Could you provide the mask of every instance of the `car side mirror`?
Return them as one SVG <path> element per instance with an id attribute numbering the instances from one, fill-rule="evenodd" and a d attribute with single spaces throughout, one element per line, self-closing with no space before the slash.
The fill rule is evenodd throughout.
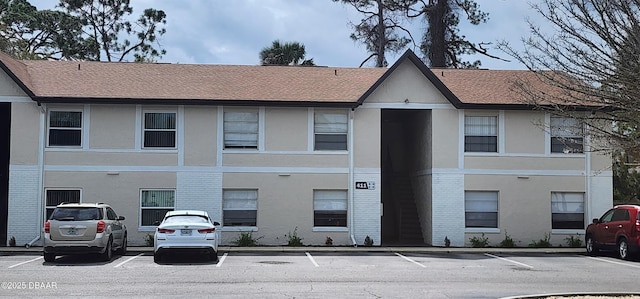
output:
<path id="1" fill-rule="evenodd" d="M 125 217 L 124 216 L 120 216 L 116 219 L 119 220 L 125 220 Z"/>
<path id="2" fill-rule="evenodd" d="M 213 223 L 215 227 L 216 226 L 220 226 L 220 223 L 216 221 L 216 222 Z"/>
<path id="3" fill-rule="evenodd" d="M 598 218 L 594 218 L 592 221 L 592 223 L 596 224 L 600 221 L 599 220 Z"/>

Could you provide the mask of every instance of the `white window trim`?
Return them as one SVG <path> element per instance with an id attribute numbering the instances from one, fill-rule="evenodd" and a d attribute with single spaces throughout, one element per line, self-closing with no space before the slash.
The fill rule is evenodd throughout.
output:
<path id="1" fill-rule="evenodd" d="M 464 208 L 465 218 L 467 213 L 466 202 L 467 201 L 466 194 L 468 192 L 479 192 L 496 193 L 496 217 L 497 215 L 496 223 L 496 227 L 467 227 L 465 222 L 464 227 L 465 225 L 465 232 L 480 232 L 495 233 L 499 233 L 500 231 L 500 191 L 496 190 L 464 190 L 464 204 L 465 204 Z"/>
<path id="2" fill-rule="evenodd" d="M 142 199 L 143 191 L 173 191 L 174 193 L 174 204 L 173 208 L 174 212 L 177 208 L 176 209 L 177 203 L 177 194 L 176 189 L 172 188 L 143 188 L 145 189 L 140 189 L 139 193 L 138 204 L 138 230 L 141 231 L 155 231 L 157 227 L 153 225 L 149 226 L 143 226 L 142 223 L 142 213 L 143 209 L 142 204 Z M 155 208 L 165 208 L 169 209 L 166 207 L 152 207 Z"/>
<path id="3" fill-rule="evenodd" d="M 343 111 L 349 119 L 350 115 L 349 110 L 337 108 L 336 109 L 326 108 L 322 108 L 318 109 L 314 108 L 308 108 L 308 152 L 315 154 L 321 153 L 338 154 L 345 154 L 351 151 L 351 145 L 349 141 L 350 132 L 354 129 L 350 126 L 350 122 L 351 121 L 347 120 L 347 132 L 345 133 L 347 137 L 347 143 L 346 150 L 315 150 L 315 112 L 320 111 Z"/>
<path id="4" fill-rule="evenodd" d="M 181 139 L 180 133 L 182 132 L 181 129 L 182 118 L 178 108 L 171 109 L 163 108 L 140 108 L 140 112 L 139 114 L 140 120 L 137 122 L 140 126 L 136 134 L 140 134 L 139 137 L 139 145 L 136 141 L 138 148 L 144 151 L 177 151 L 179 147 L 179 142 Z M 144 147 L 145 123 L 145 113 L 174 113 L 176 117 L 175 124 L 176 122 L 176 128 L 174 129 L 175 133 L 174 147 Z M 168 131 L 172 129 L 167 129 Z"/>
<path id="5" fill-rule="evenodd" d="M 257 149 L 249 149 L 229 148 L 225 148 L 224 141 L 224 113 L 225 107 L 221 106 L 218 110 L 218 151 L 221 153 L 245 153 L 264 152 L 265 150 L 264 143 L 265 145 L 264 135 L 265 137 L 265 107 L 258 107 L 258 132 Z M 229 107 L 228 109 L 232 112 L 239 112 L 241 109 L 236 110 Z M 251 109 L 246 109 L 247 111 Z"/>
<path id="6" fill-rule="evenodd" d="M 581 136 L 583 139 L 583 153 L 569 153 L 551 152 L 551 140 L 552 136 L 551 131 L 552 130 L 551 125 L 551 119 L 552 115 L 549 113 L 545 113 L 545 156 L 564 156 L 583 157 L 586 155 L 588 148 L 587 139 L 588 141 L 588 136 Z M 582 128 L 586 133 L 587 128 L 586 126 Z"/>
<path id="7" fill-rule="evenodd" d="M 46 118 L 45 123 L 46 121 L 46 138 L 45 147 L 55 149 L 88 149 L 89 131 L 90 116 L 89 115 L 90 110 L 89 105 L 84 105 L 80 108 L 69 108 L 59 107 L 51 108 L 47 109 Z M 49 145 L 49 137 L 51 128 L 50 123 L 50 117 L 51 113 L 56 111 L 67 112 L 81 112 L 81 123 L 79 128 L 81 135 L 81 140 L 80 145 L 65 146 L 57 145 Z"/>
<path id="8" fill-rule="evenodd" d="M 224 228 L 225 227 L 230 231 L 257 231 L 258 223 L 258 219 L 259 203 L 260 193 L 258 188 L 222 188 L 222 217 L 221 222 Z M 224 191 L 228 191 L 231 190 L 247 190 L 256 191 L 256 210 L 255 208 L 256 214 L 256 226 L 233 226 L 224 224 L 224 210 L 225 212 L 224 203 L 225 200 L 224 195 Z"/>
<path id="9" fill-rule="evenodd" d="M 51 206 L 47 205 L 47 191 L 54 190 L 61 190 L 80 191 L 79 199 L 79 203 L 83 203 L 83 192 L 82 188 L 70 188 L 56 187 L 54 188 L 45 188 L 44 191 L 44 197 L 45 195 L 44 203 L 45 207 L 44 209 L 44 213 L 43 217 L 47 218 L 46 217 L 47 212 L 46 214 L 47 209 L 54 208 L 57 206 Z M 46 218 L 45 221 L 47 220 Z"/>
<path id="10" fill-rule="evenodd" d="M 312 200 L 313 210 L 312 218 L 313 224 L 313 231 L 327 232 L 336 231 L 336 232 L 349 231 L 350 219 L 351 215 L 350 211 L 349 190 L 345 189 L 313 189 L 313 196 Z M 316 226 L 315 223 L 315 199 L 316 201 L 315 194 L 316 191 L 341 191 L 345 192 L 346 198 L 345 197 L 346 203 L 345 201 L 346 209 L 346 217 L 347 217 L 346 221 L 345 226 Z"/>
<path id="11" fill-rule="evenodd" d="M 504 135 L 505 129 L 505 110 L 500 110 L 495 113 L 473 113 L 473 110 L 469 110 L 472 112 L 466 113 L 464 109 L 459 112 L 459 132 L 460 136 L 459 141 L 459 150 L 463 157 L 466 156 L 497 156 L 505 154 L 505 139 Z M 496 138 L 497 136 L 497 152 L 466 152 L 465 149 L 466 144 L 465 141 L 466 134 L 465 133 L 465 116 L 478 117 L 496 117 L 497 119 Z"/>

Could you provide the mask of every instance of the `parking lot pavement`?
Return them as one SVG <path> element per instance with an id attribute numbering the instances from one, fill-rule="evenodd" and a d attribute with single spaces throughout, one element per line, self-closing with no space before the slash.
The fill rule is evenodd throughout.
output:
<path id="1" fill-rule="evenodd" d="M 336 251 L 229 251 L 221 251 L 219 261 L 209 261 L 206 256 L 188 255 L 170 255 L 161 263 L 154 263 L 151 251 L 134 251 L 124 256 L 116 256 L 109 262 L 102 262 L 95 256 L 61 256 L 53 263 L 45 262 L 38 252 L 25 252 L 18 254 L 0 254 L 0 280 L 3 284 L 0 296 L 105 296 L 113 292 L 123 296 L 156 295 L 197 296 L 246 297 L 253 296 L 265 298 L 300 297 L 364 297 L 495 298 L 538 293 L 640 291 L 635 280 L 640 261 L 622 261 L 611 255 L 593 257 L 571 252 L 551 253 L 543 251 L 496 252 L 476 251 Z M 101 278 L 98 294 L 95 285 L 96 276 Z M 602 277 L 618 277 L 614 280 L 603 280 Z"/>

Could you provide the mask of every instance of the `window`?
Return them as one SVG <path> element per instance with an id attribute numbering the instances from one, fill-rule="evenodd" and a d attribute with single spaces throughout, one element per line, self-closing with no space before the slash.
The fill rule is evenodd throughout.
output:
<path id="1" fill-rule="evenodd" d="M 258 120 L 258 112 L 224 112 L 224 148 L 254 149 L 258 149 L 258 131 L 259 127 Z"/>
<path id="2" fill-rule="evenodd" d="M 144 148 L 175 148 L 176 142 L 176 113 L 168 112 L 155 112 L 151 113 L 144 113 Z"/>
<path id="3" fill-rule="evenodd" d="M 81 146 L 82 136 L 82 112 L 76 111 L 49 111 L 49 119 L 48 142 L 48 146 Z"/>
<path id="4" fill-rule="evenodd" d="M 552 116 L 550 120 L 551 140 L 551 153 L 583 153 L 583 129 L 581 123 L 577 119 L 562 117 L 556 117 Z"/>
<path id="5" fill-rule="evenodd" d="M 257 206 L 258 190 L 223 190 L 223 224 L 226 226 L 257 226 Z"/>
<path id="6" fill-rule="evenodd" d="M 497 116 L 465 116 L 465 122 L 464 126 L 465 134 L 465 152 L 497 152 Z"/>
<path id="7" fill-rule="evenodd" d="M 584 229 L 584 193 L 579 193 L 552 192 L 551 197 L 552 221 L 552 229 Z"/>
<path id="8" fill-rule="evenodd" d="M 347 227 L 347 191 L 343 190 L 314 190 L 313 198 L 314 202 L 314 227 Z"/>
<path id="9" fill-rule="evenodd" d="M 490 191 L 465 191 L 465 227 L 470 228 L 498 228 L 498 192 Z"/>
<path id="10" fill-rule="evenodd" d="M 162 221 L 166 213 L 166 212 L 175 210 L 175 190 L 142 190 L 141 195 L 141 226 L 153 226 Z"/>
<path id="11" fill-rule="evenodd" d="M 62 203 L 81 203 L 81 191 L 77 189 L 75 190 L 57 190 L 49 189 L 45 191 L 46 201 L 46 219 L 49 219 L 56 206 Z"/>
<path id="12" fill-rule="evenodd" d="M 341 113 L 315 112 L 314 117 L 314 126 L 315 150 L 347 150 L 347 131 L 348 127 L 347 122 L 347 113 Z"/>

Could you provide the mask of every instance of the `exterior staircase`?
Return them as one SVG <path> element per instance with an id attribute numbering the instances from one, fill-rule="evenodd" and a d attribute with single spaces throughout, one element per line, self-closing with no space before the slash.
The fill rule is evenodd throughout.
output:
<path id="1" fill-rule="evenodd" d="M 398 243 L 404 245 L 424 245 L 424 241 L 420 224 L 413 192 L 410 179 L 407 175 L 394 175 L 393 184 L 393 196 L 395 201 L 398 223 Z"/>

